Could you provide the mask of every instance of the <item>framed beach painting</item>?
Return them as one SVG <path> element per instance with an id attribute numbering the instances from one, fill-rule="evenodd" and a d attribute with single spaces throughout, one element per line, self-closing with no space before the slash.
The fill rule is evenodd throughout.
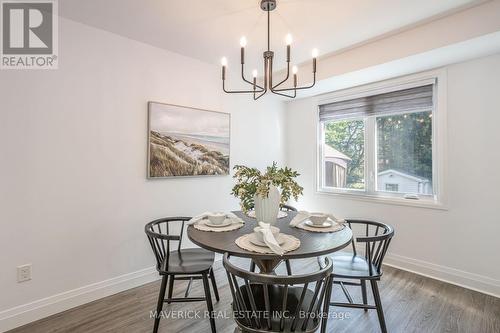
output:
<path id="1" fill-rule="evenodd" d="M 148 178 L 182 177 L 193 176 L 228 175 L 230 164 L 230 114 L 219 112 L 154 102 L 148 102 Z"/>

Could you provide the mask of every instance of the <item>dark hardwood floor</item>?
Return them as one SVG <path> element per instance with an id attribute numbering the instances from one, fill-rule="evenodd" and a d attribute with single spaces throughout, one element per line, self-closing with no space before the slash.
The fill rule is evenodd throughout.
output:
<path id="1" fill-rule="evenodd" d="M 389 332 L 460 332 L 489 333 L 500 332 L 500 299 L 439 281 L 389 267 L 385 267 L 384 275 L 380 284 L 382 300 Z M 77 333 L 129 332 L 140 333 L 148 333 L 152 331 L 153 321 L 150 317 L 150 311 L 155 309 L 160 282 L 155 282 L 77 307 L 8 332 L 11 333 L 66 332 Z M 342 308 L 332 308 L 328 328 L 328 332 L 380 332 L 376 312 Z M 160 325 L 160 332 L 210 332 L 208 319 L 183 319 L 163 318 Z M 219 261 L 216 265 L 216 275 L 222 300 L 214 305 L 221 316 L 224 312 L 230 313 L 231 296 L 225 272 Z M 172 314 L 183 314 L 185 310 L 205 312 L 206 307 L 204 302 L 166 305 L 163 309 Z M 217 318 L 216 323 L 218 333 L 233 333 L 235 326 L 232 319 Z M 299 260 L 292 263 L 294 272 L 304 271 L 306 268 L 315 267 L 315 260 Z M 183 295 L 187 282 L 176 282 L 174 295 L 179 297 Z M 202 295 L 203 291 L 200 281 L 193 284 L 190 295 Z M 350 288 L 351 294 L 356 299 L 362 298 L 357 289 Z M 335 288 L 333 297 L 340 299 L 343 293 Z M 241 264 L 249 265 L 247 261 Z"/>

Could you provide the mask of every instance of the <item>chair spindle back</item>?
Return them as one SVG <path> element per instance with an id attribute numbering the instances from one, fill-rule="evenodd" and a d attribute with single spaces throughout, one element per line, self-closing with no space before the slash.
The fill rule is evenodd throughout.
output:
<path id="1" fill-rule="evenodd" d="M 230 289 L 233 299 L 233 309 L 238 315 L 237 323 L 244 331 L 255 332 L 281 332 L 286 331 L 302 333 L 315 332 L 322 322 L 325 326 L 332 287 L 332 261 L 326 257 L 325 266 L 321 270 L 311 273 L 302 275 L 282 276 L 259 274 L 247 271 L 232 264 L 227 253 L 224 256 L 223 264 L 227 273 Z M 314 289 L 307 288 L 314 284 Z"/>
<path id="2" fill-rule="evenodd" d="M 145 227 L 145 231 L 155 256 L 157 263 L 157 269 L 161 268 L 163 262 L 166 260 L 168 267 L 169 254 L 171 250 L 171 242 L 178 242 L 177 251 L 181 251 L 182 239 L 185 223 L 191 219 L 190 217 L 168 217 L 155 220 L 149 223 Z M 172 234 L 170 229 L 173 229 L 173 223 L 180 224 L 180 232 L 177 234 Z"/>
<path id="3" fill-rule="evenodd" d="M 369 274 L 372 275 L 375 273 L 380 275 L 383 261 L 394 233 L 393 227 L 387 224 L 373 221 L 348 219 L 347 223 L 352 230 L 353 225 L 358 225 L 362 227 L 364 231 L 362 236 L 353 237 L 352 246 L 354 255 L 358 254 L 356 247 L 356 243 L 364 243 L 364 256 L 367 261 L 373 264 L 369 266 Z M 376 268 L 376 272 L 373 271 L 372 265 Z"/>

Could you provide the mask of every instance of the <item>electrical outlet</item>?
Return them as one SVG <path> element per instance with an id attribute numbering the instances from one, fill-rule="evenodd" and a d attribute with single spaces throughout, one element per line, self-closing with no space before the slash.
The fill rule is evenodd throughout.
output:
<path id="1" fill-rule="evenodd" d="M 17 269 L 17 281 L 18 283 L 27 281 L 31 280 L 32 276 L 32 264 L 25 264 L 27 265 L 18 266 Z"/>

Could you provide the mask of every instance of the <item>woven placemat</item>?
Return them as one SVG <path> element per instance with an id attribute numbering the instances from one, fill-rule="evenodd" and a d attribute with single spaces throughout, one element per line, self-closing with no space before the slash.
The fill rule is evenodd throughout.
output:
<path id="1" fill-rule="evenodd" d="M 345 225 L 346 224 L 342 224 L 329 220 L 332 224 L 332 226 L 328 227 L 321 228 L 317 227 L 312 227 L 304 223 L 307 221 L 305 221 L 297 225 L 296 227 L 305 230 L 313 232 L 326 233 L 336 232 L 341 230 L 344 229 Z"/>
<path id="2" fill-rule="evenodd" d="M 248 251 L 265 254 L 275 254 L 271 249 L 267 247 L 254 245 L 250 240 L 250 236 L 253 234 L 247 234 L 242 236 L 241 236 L 235 240 L 235 243 L 241 248 Z M 301 244 L 300 240 L 295 237 L 290 235 L 282 234 L 282 236 L 285 240 L 284 244 L 280 246 L 285 252 L 289 252 L 295 250 L 299 248 Z"/>
<path id="3" fill-rule="evenodd" d="M 233 223 L 230 225 L 223 227 L 211 227 L 205 224 L 206 220 L 205 219 L 197 222 L 193 224 L 193 227 L 198 230 L 210 232 L 224 232 L 233 231 L 238 229 L 244 226 L 244 223 L 238 223 L 240 222 Z"/>

